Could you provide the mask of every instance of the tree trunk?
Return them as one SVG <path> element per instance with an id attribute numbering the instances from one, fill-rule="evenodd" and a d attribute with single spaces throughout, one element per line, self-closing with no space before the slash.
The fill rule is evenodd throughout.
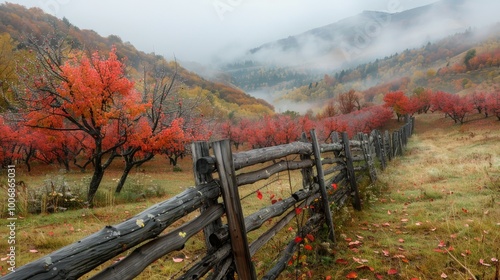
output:
<path id="1" fill-rule="evenodd" d="M 121 177 L 119 181 L 115 190 L 115 194 L 119 194 L 121 191 L 129 174 L 129 173 L 134 166 L 134 164 L 127 161 L 126 160 L 126 165 L 124 169 Z"/>
<path id="2" fill-rule="evenodd" d="M 104 170 L 102 167 L 100 160 L 98 161 L 100 162 L 96 162 L 96 166 L 95 166 L 93 175 L 90 183 L 89 188 L 87 199 L 87 200 L 89 207 L 93 207 L 93 200 L 101 182 L 104 175 Z"/>

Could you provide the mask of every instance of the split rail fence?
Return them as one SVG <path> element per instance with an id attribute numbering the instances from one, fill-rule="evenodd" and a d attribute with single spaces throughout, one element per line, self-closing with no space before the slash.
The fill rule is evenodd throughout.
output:
<path id="1" fill-rule="evenodd" d="M 335 243 L 335 228 L 332 215 L 349 200 L 356 210 L 361 210 L 362 204 L 358 187 L 359 176 L 368 176 L 373 183 L 377 176 L 377 164 L 382 171 L 391 159 L 402 154 L 409 137 L 413 134 L 414 118 L 410 118 L 400 129 L 391 133 L 374 130 L 369 135 L 360 133 L 351 141 L 346 133 L 333 133 L 327 144 L 319 144 L 315 131 L 311 129 L 309 139 L 303 134 L 301 141 L 277 146 L 257 149 L 232 154 L 229 139 L 212 143 L 200 142 L 192 143 L 192 151 L 196 186 L 188 188 L 176 196 L 153 206 L 120 224 L 107 226 L 98 232 L 19 268 L 1 279 L 77 279 L 105 262 L 127 252 L 126 257 L 101 271 L 89 279 L 132 279 L 137 276 L 150 264 L 169 253 L 184 248 L 191 237 L 202 231 L 205 238 L 206 254 L 184 271 L 177 279 L 228 279 L 237 274 L 239 279 L 257 279 L 257 274 L 251 257 L 291 222 L 297 214 L 296 209 L 314 204 L 314 210 L 309 213 L 307 222 L 297 230 L 297 235 L 302 237 L 326 224 L 329 231 L 329 239 Z M 254 185 L 258 182 L 266 182 L 284 172 L 300 172 L 302 180 L 298 189 L 284 198 L 245 217 L 241 202 L 240 189 L 246 185 Z M 275 279 L 285 268 L 299 245 L 292 238 L 269 271 L 258 273 L 262 279 Z M 272 218 L 276 218 L 272 225 L 264 229 L 263 233 L 249 242 L 248 233 L 257 229 Z M 177 228 L 169 229 L 173 223 L 196 210 L 200 215 Z"/>

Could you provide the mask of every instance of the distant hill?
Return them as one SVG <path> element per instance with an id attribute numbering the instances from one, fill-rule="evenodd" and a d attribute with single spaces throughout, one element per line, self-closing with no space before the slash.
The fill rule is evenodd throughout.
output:
<path id="1" fill-rule="evenodd" d="M 360 64 L 390 56 L 403 50 L 417 48 L 471 28 L 488 26 L 499 20 L 493 9 L 500 8 L 500 3 L 484 0 L 475 1 L 469 0 L 443 0 L 433 4 L 404 11 L 398 11 L 403 7 L 401 3 L 393 7 L 388 7 L 388 11 L 366 11 L 360 14 L 292 36 L 267 43 L 249 50 L 237 60 L 226 65 L 221 68 L 232 76 L 232 82 L 238 86 L 248 91 L 268 89 L 272 91 L 279 90 L 289 90 L 301 84 L 307 84 L 326 73 L 355 67 Z"/>
<path id="2" fill-rule="evenodd" d="M 470 30 L 447 37 L 434 43 L 429 43 L 419 48 L 407 49 L 401 52 L 354 67 L 333 72 L 325 72 L 321 78 L 312 81 L 294 89 L 282 92 L 280 99 L 299 103 L 315 101 L 321 103 L 351 89 L 360 93 L 366 103 L 381 103 L 384 94 L 390 91 L 402 90 L 410 94 L 420 88 L 445 91 L 453 93 L 464 94 L 476 91 L 490 92 L 499 89 L 500 81 L 500 23 L 480 30 Z M 471 53 L 471 60 L 466 64 L 465 57 Z"/>
<path id="3" fill-rule="evenodd" d="M 115 45 L 119 56 L 126 59 L 126 64 L 132 69 L 128 72 L 138 81 L 142 78 L 143 69 L 150 67 L 161 61 L 165 62 L 173 76 L 175 63 L 166 63 L 164 58 L 153 53 L 148 54 L 136 49 L 131 43 L 122 41 L 118 35 L 111 35 L 104 38 L 92 30 L 83 30 L 71 24 L 69 20 L 65 18 L 61 20 L 44 12 L 38 8 L 32 8 L 28 9 L 21 5 L 6 3 L 0 5 L 0 34 L 9 33 L 18 49 L 22 49 L 24 40 L 29 36 L 34 36 L 38 41 L 48 40 L 56 34 L 63 34 L 73 48 L 92 51 L 98 50 L 106 53 Z M 178 73 L 177 88 L 181 91 L 189 92 L 195 91 L 202 92 L 219 112 L 218 116 L 228 116 L 229 114 L 256 115 L 269 114 L 273 113 L 273 106 L 261 99 L 254 98 L 238 88 L 221 82 L 217 83 L 207 80 L 194 73 L 187 70 L 181 66 L 177 66 Z"/>

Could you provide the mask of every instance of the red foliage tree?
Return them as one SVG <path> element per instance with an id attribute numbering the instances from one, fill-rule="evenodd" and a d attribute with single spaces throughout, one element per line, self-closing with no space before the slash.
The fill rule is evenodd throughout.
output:
<path id="1" fill-rule="evenodd" d="M 9 165 L 14 164 L 16 159 L 17 159 L 21 156 L 19 152 L 20 147 L 20 143 L 18 142 L 19 136 L 18 132 L 12 128 L 12 124 L 5 120 L 4 116 L 0 114 L 0 161 L 1 167 L 5 168 Z"/>
<path id="2" fill-rule="evenodd" d="M 453 119 L 455 123 L 459 123 L 461 124 L 465 121 L 465 117 L 473 110 L 473 105 L 467 97 L 461 97 L 455 94 L 439 91 L 434 93 L 431 99 L 431 105 L 433 112 L 438 110 L 444 113 L 448 116 Z"/>
<path id="3" fill-rule="evenodd" d="M 489 94 L 487 99 L 488 107 L 487 109 L 490 114 L 496 116 L 499 121 L 500 121 L 500 93 L 499 91 L 495 91 L 495 92 Z"/>
<path id="4" fill-rule="evenodd" d="M 385 102 L 384 106 L 391 108 L 397 116 L 398 121 L 400 121 L 400 118 L 405 115 L 409 113 L 410 113 L 410 103 L 408 98 L 403 91 L 394 91 L 396 92 L 391 92 L 387 93 L 384 97 L 384 102 Z"/>
<path id="5" fill-rule="evenodd" d="M 468 95 L 467 97 L 469 102 L 472 104 L 473 108 L 477 110 L 479 114 L 484 113 L 486 118 L 487 116 L 488 118 L 487 101 L 487 94 L 483 92 L 472 92 L 474 93 Z"/>
<path id="6" fill-rule="evenodd" d="M 115 48 L 110 52 L 107 58 L 101 56 L 96 52 L 90 57 L 84 56 L 62 63 L 60 55 L 60 51 L 50 52 L 48 47 L 34 45 L 42 66 L 38 69 L 44 69 L 29 87 L 27 104 L 26 125 L 30 127 L 58 131 L 80 131 L 90 136 L 92 140 L 90 148 L 92 152 L 91 159 L 94 170 L 89 188 L 87 200 L 91 204 L 106 170 L 117 155 L 115 150 L 124 144 L 131 134 L 131 124 L 138 120 L 146 107 L 141 104 L 139 95 L 133 88 L 133 83 L 124 76 L 124 64 L 117 58 Z"/>

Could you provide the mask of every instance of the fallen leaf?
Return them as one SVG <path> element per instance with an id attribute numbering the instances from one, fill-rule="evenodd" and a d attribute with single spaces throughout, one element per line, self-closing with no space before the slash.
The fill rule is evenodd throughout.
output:
<path id="1" fill-rule="evenodd" d="M 387 274 L 390 275 L 396 275 L 398 272 L 396 269 L 392 268 L 388 270 Z"/>
<path id="2" fill-rule="evenodd" d="M 441 274 L 441 278 L 448 278 L 448 277 L 444 272 Z"/>
<path id="3" fill-rule="evenodd" d="M 181 262 L 185 259 L 181 258 L 173 257 L 173 261 L 177 263 Z"/>
<path id="4" fill-rule="evenodd" d="M 401 238 L 397 240 L 399 241 L 397 242 L 404 243 L 404 239 Z"/>
<path id="5" fill-rule="evenodd" d="M 409 219 L 401 219 L 401 222 L 405 222 L 404 223 L 409 221 L 407 220 Z"/>
<path id="6" fill-rule="evenodd" d="M 302 237 L 298 236 L 297 237 L 296 236 L 294 240 L 296 244 L 301 243 L 303 239 Z"/>
<path id="7" fill-rule="evenodd" d="M 366 265 L 363 265 L 356 267 L 358 270 L 368 270 L 373 272 L 375 269 L 372 267 Z"/>
<path id="8" fill-rule="evenodd" d="M 263 195 L 260 190 L 257 190 L 257 197 L 260 201 L 261 199 L 262 201 Z"/>
<path id="9" fill-rule="evenodd" d="M 491 264 L 485 263 L 483 259 L 481 259 L 480 258 L 479 263 L 484 266 L 489 266 L 487 267 L 491 266 Z"/>
<path id="10" fill-rule="evenodd" d="M 34 249 L 30 249 L 29 252 L 32 253 L 38 253 L 38 250 Z"/>
<path id="11" fill-rule="evenodd" d="M 386 257 L 390 256 L 389 253 L 389 251 L 387 250 L 382 250 L 382 251 L 385 257 L 386 255 Z"/>
<path id="12" fill-rule="evenodd" d="M 347 280 L 348 279 L 355 279 L 359 276 L 358 275 L 355 271 L 352 271 L 350 272 L 346 275 Z"/>
<path id="13" fill-rule="evenodd" d="M 304 246 L 304 249 L 310 251 L 314 250 L 313 249 L 311 245 L 308 244 Z"/>
<path id="14" fill-rule="evenodd" d="M 347 260 L 343 259 L 337 259 L 335 262 L 338 264 L 344 265 L 348 265 L 349 263 Z"/>
<path id="15" fill-rule="evenodd" d="M 145 226 L 144 221 L 143 219 L 137 219 L 136 221 L 136 225 L 137 225 L 142 228 L 143 227 Z"/>

